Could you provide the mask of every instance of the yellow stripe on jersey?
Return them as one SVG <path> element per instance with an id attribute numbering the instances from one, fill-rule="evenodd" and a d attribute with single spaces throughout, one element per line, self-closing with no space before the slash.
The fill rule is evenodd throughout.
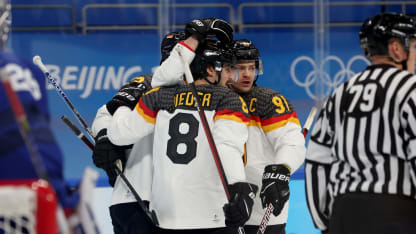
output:
<path id="1" fill-rule="evenodd" d="M 241 118 L 234 115 L 217 115 L 214 117 L 214 121 L 217 121 L 219 119 L 225 119 L 232 120 L 236 122 L 243 123 L 246 125 L 248 124 L 247 121 L 242 120 Z"/>
<path id="2" fill-rule="evenodd" d="M 271 124 L 265 125 L 262 126 L 264 132 L 269 132 L 277 129 L 284 126 L 289 122 L 294 123 L 300 126 L 300 123 L 297 117 L 293 116 L 290 117 Z"/>
<path id="3" fill-rule="evenodd" d="M 151 124 L 155 124 L 156 119 L 155 117 L 156 115 L 152 112 L 154 111 L 149 110 L 144 104 L 141 99 L 140 99 L 138 103 L 135 108 L 139 115 L 147 122 Z"/>
<path id="4" fill-rule="evenodd" d="M 248 126 L 255 126 L 259 128 L 262 128 L 261 124 L 261 120 L 260 117 L 252 115 L 250 115 L 250 120 Z"/>
<path id="5" fill-rule="evenodd" d="M 150 93 L 154 92 L 160 89 L 162 87 L 157 87 L 155 88 L 154 88 L 146 92 L 145 95 L 149 94 Z"/>

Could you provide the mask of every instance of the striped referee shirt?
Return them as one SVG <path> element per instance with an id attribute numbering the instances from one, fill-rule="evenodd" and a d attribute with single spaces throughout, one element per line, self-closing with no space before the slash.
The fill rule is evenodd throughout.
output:
<path id="1" fill-rule="evenodd" d="M 306 157 L 305 178 L 308 206 L 316 227 L 322 230 L 326 229 L 332 201 L 338 195 L 353 192 L 361 192 L 375 194 L 389 194 L 402 195 L 416 199 L 416 76 L 406 71 L 400 70 L 390 65 L 372 65 L 362 72 L 357 74 L 339 87 L 334 92 L 328 99 L 320 113 L 313 130 Z"/>

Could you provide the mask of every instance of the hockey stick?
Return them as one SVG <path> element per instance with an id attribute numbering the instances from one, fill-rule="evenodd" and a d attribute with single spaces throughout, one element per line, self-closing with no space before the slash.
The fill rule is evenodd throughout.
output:
<path id="1" fill-rule="evenodd" d="M 304 125 L 303 132 L 302 132 L 305 138 L 306 138 L 308 132 L 313 122 L 315 116 L 317 112 L 317 109 L 314 105 L 311 110 L 306 120 Z"/>
<path id="2" fill-rule="evenodd" d="M 122 168 L 120 159 L 119 161 L 118 159 L 114 164 L 115 164 L 115 169 L 117 173 L 129 189 L 130 190 L 142 209 L 150 219 L 156 226 L 160 226 L 156 215 L 154 211 L 150 211 L 147 207 L 144 202 L 139 195 L 127 178 L 122 172 L 121 168 Z M 92 150 L 94 149 L 94 144 L 88 140 L 76 126 L 64 115 L 65 116 L 61 116 L 61 120 L 71 129 L 76 136 L 84 142 L 84 144 Z"/>
<path id="3" fill-rule="evenodd" d="M 88 126 L 86 122 L 75 108 L 67 96 L 49 72 L 45 65 L 43 64 L 40 56 L 38 55 L 37 55 L 33 57 L 33 63 L 37 65 L 42 71 L 45 75 L 49 82 L 50 83 L 54 86 L 56 90 L 60 95 L 76 117 L 80 123 L 86 131 L 92 140 L 94 139 L 92 135 L 92 133 Z"/>
<path id="4" fill-rule="evenodd" d="M 89 141 L 87 137 L 69 120 L 64 114 L 62 117 L 61 115 L 61 120 L 74 132 L 76 136 L 80 139 L 92 150 L 94 149 L 94 144 Z"/>
<path id="5" fill-rule="evenodd" d="M 198 98 L 197 92 L 193 77 L 189 66 L 186 62 L 184 57 L 182 55 L 181 51 L 178 49 L 177 51 L 184 67 L 185 77 L 188 84 L 191 88 L 193 98 L 196 104 L 197 110 L 201 120 L 202 125 L 204 129 L 210 147 L 221 181 L 228 201 L 231 202 L 231 199 L 228 187 L 228 181 L 224 169 L 222 165 L 221 160 L 210 129 L 204 110 Z M 238 227 L 238 234 L 244 234 L 245 232 L 243 227 Z"/>
<path id="6" fill-rule="evenodd" d="M 30 125 L 25 112 L 22 104 L 17 94 L 13 89 L 10 82 L 9 77 L 5 68 L 0 68 L 0 76 L 6 95 L 8 99 L 18 126 L 19 131 L 28 150 L 32 162 L 37 175 L 40 178 L 47 181 L 51 184 L 49 178 L 49 176 L 43 163 L 37 146 L 33 141 L 31 133 Z M 69 225 L 65 218 L 62 206 L 58 205 L 57 214 L 58 223 L 61 234 L 70 234 Z"/>
<path id="7" fill-rule="evenodd" d="M 9 80 L 7 73 L 3 67 L 0 71 L 2 84 L 5 90 L 6 95 L 8 99 L 18 126 L 19 131 L 28 150 L 37 175 L 42 179 L 49 181 L 49 178 L 45 168 L 42 162 L 38 149 L 31 136 L 31 131 L 29 123 L 22 104 L 17 94 L 13 89 Z"/>
<path id="8" fill-rule="evenodd" d="M 267 225 L 270 219 L 270 217 L 274 209 L 274 207 L 272 203 L 269 203 L 267 207 L 264 215 L 258 229 L 257 234 L 263 234 L 265 231 L 267 227 Z M 317 108 L 313 106 L 305 122 L 302 133 L 306 139 L 306 136 L 312 124 L 317 111 Z"/>

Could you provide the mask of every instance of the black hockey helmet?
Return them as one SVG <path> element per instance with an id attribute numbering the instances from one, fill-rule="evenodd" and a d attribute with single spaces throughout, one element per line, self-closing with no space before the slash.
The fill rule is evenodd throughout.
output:
<path id="1" fill-rule="evenodd" d="M 388 55 L 388 44 L 391 39 L 399 39 L 407 52 L 409 52 L 410 43 L 411 39 L 416 38 L 416 24 L 415 19 L 403 14 L 397 13 L 380 13 L 380 14 L 365 20 L 360 30 L 359 34 L 361 47 L 366 57 L 368 58 L 375 55 Z"/>
<path id="2" fill-rule="evenodd" d="M 263 74 L 263 69 L 262 62 L 260 59 L 260 53 L 259 51 L 251 41 L 247 39 L 241 39 L 239 40 L 235 40 L 232 44 L 232 49 L 236 56 L 237 60 L 254 60 L 255 62 L 255 66 L 257 70 L 256 81 L 259 75 Z"/>
<path id="3" fill-rule="evenodd" d="M 197 50 L 195 52 L 195 57 L 190 66 L 193 75 L 195 79 L 206 79 L 207 74 L 206 71 L 207 66 L 209 65 L 213 66 L 219 77 L 219 81 L 221 78 L 221 72 L 224 64 L 229 64 L 234 65 L 236 61 L 235 55 L 232 50 L 218 41 L 212 40 L 206 40 L 203 44 L 198 46 Z M 212 82 L 206 80 L 210 83 Z M 215 82 L 214 84 L 219 83 Z"/>
<path id="4" fill-rule="evenodd" d="M 185 40 L 185 32 L 172 32 L 166 35 L 165 35 L 161 43 L 161 57 L 160 64 L 169 57 L 170 53 L 176 44 L 182 40 Z"/>

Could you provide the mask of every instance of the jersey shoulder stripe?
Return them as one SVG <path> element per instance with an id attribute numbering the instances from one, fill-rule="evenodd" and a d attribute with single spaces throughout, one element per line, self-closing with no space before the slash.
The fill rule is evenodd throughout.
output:
<path id="1" fill-rule="evenodd" d="M 135 108 L 139 115 L 142 116 L 145 121 L 152 124 L 155 124 L 156 120 L 156 116 L 158 112 L 158 110 L 152 110 L 144 104 L 144 103 L 142 99 L 141 98 Z"/>
<path id="2" fill-rule="evenodd" d="M 261 118 L 259 116 L 253 115 L 250 114 L 249 126 L 257 126 L 258 128 L 262 128 L 261 125 Z"/>
<path id="3" fill-rule="evenodd" d="M 246 126 L 249 122 L 249 118 L 241 112 L 227 109 L 222 109 L 224 110 L 217 111 L 214 117 L 214 121 L 218 120 L 219 119 L 227 119 L 242 123 L 246 124 Z"/>
<path id="4" fill-rule="evenodd" d="M 297 114 L 294 110 L 293 112 L 278 116 L 272 117 L 262 121 L 262 127 L 265 132 L 269 132 L 277 129 L 284 126 L 290 122 L 296 124 L 300 126 L 300 123 L 298 119 Z"/>

